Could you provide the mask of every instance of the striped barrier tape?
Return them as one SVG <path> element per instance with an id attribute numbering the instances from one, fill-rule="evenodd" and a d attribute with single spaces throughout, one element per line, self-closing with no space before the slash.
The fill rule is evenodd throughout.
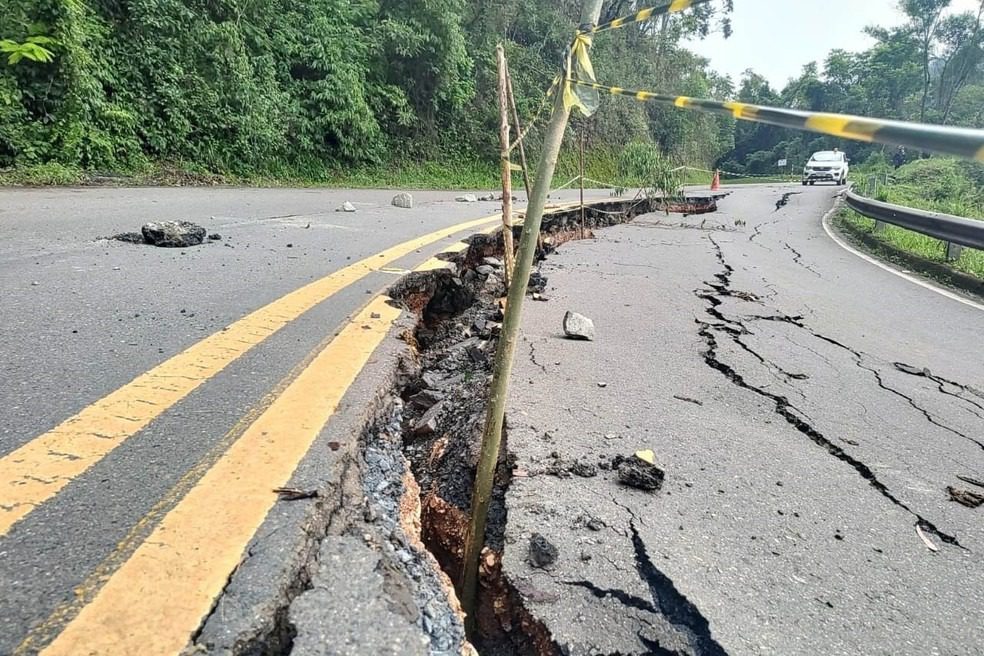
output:
<path id="1" fill-rule="evenodd" d="M 657 16 L 684 11 L 694 5 L 711 1 L 709 0 L 663 0 L 659 5 L 641 10 L 632 15 L 615 19 L 599 25 L 582 25 L 576 32 L 572 43 L 565 53 L 563 66 L 566 80 L 562 93 L 565 108 L 569 111 L 575 107 L 586 117 L 593 115 L 600 101 L 598 89 L 590 85 L 595 84 L 595 76 L 589 55 L 593 34 L 635 23 L 645 21 Z M 587 85 L 572 84 L 572 80 L 586 80 Z M 557 79 L 555 85 L 562 80 Z"/>
<path id="2" fill-rule="evenodd" d="M 593 34 L 622 27 L 630 24 L 647 21 L 656 16 L 683 11 L 695 5 L 706 3 L 711 0 L 664 0 L 655 6 L 643 9 L 633 14 L 611 20 L 596 26 L 582 26 L 579 30 L 579 34 Z"/>
<path id="3" fill-rule="evenodd" d="M 984 162 L 984 130 L 873 119 L 864 117 L 767 107 L 738 102 L 722 101 L 669 95 L 609 86 L 572 78 L 570 84 L 633 98 L 640 101 L 651 101 L 683 108 L 731 116 L 737 119 L 762 123 L 861 141 L 911 147 L 925 151 L 951 155 Z"/>
<path id="4" fill-rule="evenodd" d="M 796 177 L 794 174 L 779 172 L 772 174 L 751 174 L 734 172 L 718 168 L 717 172 L 724 176 L 743 178 L 770 178 L 772 179 L 782 177 Z M 713 175 L 715 171 L 685 165 L 672 170 L 674 171 L 683 170 L 689 170 L 697 172 L 707 173 Z"/>

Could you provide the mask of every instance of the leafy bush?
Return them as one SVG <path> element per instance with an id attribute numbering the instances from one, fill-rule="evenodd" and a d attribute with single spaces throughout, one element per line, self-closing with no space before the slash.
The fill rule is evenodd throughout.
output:
<path id="1" fill-rule="evenodd" d="M 636 186 L 644 188 L 650 195 L 662 195 L 667 197 L 679 195 L 681 183 L 681 177 L 672 164 L 654 145 L 640 142 L 635 142 L 627 145 L 621 154 L 618 167 L 620 175 L 626 186 Z"/>

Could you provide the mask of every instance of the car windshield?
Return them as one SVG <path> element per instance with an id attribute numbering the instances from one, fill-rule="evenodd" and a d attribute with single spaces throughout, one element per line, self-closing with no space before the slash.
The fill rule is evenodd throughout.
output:
<path id="1" fill-rule="evenodd" d="M 842 153 L 830 152 L 818 152 L 811 157 L 812 161 L 823 162 L 830 162 L 841 161 L 842 157 Z"/>

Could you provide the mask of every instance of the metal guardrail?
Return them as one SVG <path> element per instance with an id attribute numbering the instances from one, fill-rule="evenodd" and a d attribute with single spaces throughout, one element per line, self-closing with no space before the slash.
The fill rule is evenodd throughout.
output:
<path id="1" fill-rule="evenodd" d="M 959 256 L 959 249 L 952 246 L 984 249 L 984 220 L 976 220 L 945 214 L 900 206 L 863 197 L 849 190 L 845 196 L 846 204 L 855 211 L 878 222 L 891 224 L 917 232 L 946 242 L 948 257 Z"/>

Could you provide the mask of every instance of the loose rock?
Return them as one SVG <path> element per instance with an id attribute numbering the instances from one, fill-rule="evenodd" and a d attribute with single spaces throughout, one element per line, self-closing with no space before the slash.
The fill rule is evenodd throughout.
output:
<path id="1" fill-rule="evenodd" d="M 487 276 L 495 272 L 495 268 L 489 265 L 484 264 L 476 267 L 476 272 L 483 276 Z"/>
<path id="2" fill-rule="evenodd" d="M 207 232 L 205 228 L 196 224 L 186 221 L 163 221 L 161 222 L 150 222 L 141 227 L 141 231 L 145 242 L 160 247 L 185 247 L 199 245 L 204 241 Z"/>
<path id="3" fill-rule="evenodd" d="M 434 390 L 425 389 L 409 397 L 408 402 L 412 405 L 417 407 L 425 411 L 431 408 L 442 399 L 442 395 Z"/>
<path id="4" fill-rule="evenodd" d="M 411 194 L 403 192 L 393 197 L 392 201 L 392 205 L 398 207 L 408 209 L 413 208 L 413 198 Z"/>
<path id="5" fill-rule="evenodd" d="M 339 212 L 345 212 L 349 213 L 358 211 L 355 205 L 350 202 L 346 201 L 334 211 Z M 394 198 L 394 205 L 396 204 Z"/>
<path id="6" fill-rule="evenodd" d="M 483 257 L 483 264 L 494 267 L 499 268 L 503 267 L 505 265 L 501 259 L 493 257 Z"/>
<path id="7" fill-rule="evenodd" d="M 208 235 L 208 240 L 213 241 L 218 241 L 222 239 L 222 236 L 218 233 L 212 233 Z"/>
<path id="8" fill-rule="evenodd" d="M 627 486 L 647 491 L 655 491 L 661 489 L 666 473 L 658 467 L 634 455 L 628 458 L 617 456 L 611 465 L 617 470 L 619 482 Z"/>
<path id="9" fill-rule="evenodd" d="M 556 561 L 559 555 L 558 549 L 543 536 L 539 533 L 535 533 L 531 536 L 529 550 L 530 563 L 535 567 L 544 568 L 548 567 Z"/>
<path id="10" fill-rule="evenodd" d="M 442 411 L 444 406 L 444 402 L 439 402 L 434 405 L 418 420 L 413 429 L 414 435 L 419 436 L 423 436 L 433 434 L 437 429 L 437 418 Z"/>
<path id="11" fill-rule="evenodd" d="M 454 199 L 458 202 L 463 202 L 470 203 L 477 202 L 477 197 L 473 194 L 464 194 L 466 195 L 459 196 Z"/>
<path id="12" fill-rule="evenodd" d="M 566 336 L 571 339 L 584 340 L 593 340 L 595 336 L 595 332 L 594 325 L 592 320 L 580 314 L 571 311 L 567 311 L 563 320 L 563 328 Z"/>

